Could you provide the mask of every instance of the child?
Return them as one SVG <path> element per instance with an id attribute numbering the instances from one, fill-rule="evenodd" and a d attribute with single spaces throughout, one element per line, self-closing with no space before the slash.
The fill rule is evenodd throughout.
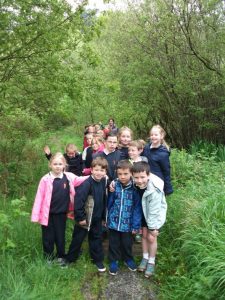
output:
<path id="1" fill-rule="evenodd" d="M 86 126 L 85 127 L 84 135 L 83 144 L 83 150 L 91 144 L 89 143 L 88 139 L 90 136 L 90 134 L 92 139 L 92 137 L 95 132 L 95 127 L 92 125 L 88 125 Z"/>
<path id="2" fill-rule="evenodd" d="M 135 162 L 143 161 L 148 162 L 147 158 L 144 156 L 140 156 L 141 152 L 142 154 L 143 148 L 142 143 L 137 140 L 138 141 L 131 141 L 128 148 L 129 160 L 131 163 L 132 164 L 137 163 Z"/>
<path id="3" fill-rule="evenodd" d="M 169 148 L 166 142 L 165 141 L 165 136 L 166 134 L 163 128 L 159 125 L 154 125 L 150 131 L 150 136 L 151 142 L 144 147 L 143 156 L 147 157 L 151 172 L 161 178 L 164 182 L 164 189 L 165 195 L 168 195 L 174 192 L 171 184 L 170 175 L 170 163 L 169 159 L 170 153 Z"/>
<path id="4" fill-rule="evenodd" d="M 92 161 L 91 168 L 91 176 L 82 184 L 79 187 L 76 191 L 75 202 L 75 208 L 74 212 L 75 216 L 76 224 L 75 224 L 71 242 L 68 253 L 66 257 L 66 264 L 76 261 L 78 257 L 80 252 L 81 246 L 87 234 L 88 234 L 89 248 L 90 254 L 93 261 L 97 267 L 99 272 L 104 272 L 106 269 L 103 264 L 104 255 L 103 251 L 102 242 L 102 221 L 105 221 L 106 201 L 106 181 L 105 177 L 108 164 L 106 160 L 102 158 L 98 157 Z M 94 203 L 93 209 L 90 220 L 87 220 L 86 219 L 85 203 L 88 201 L 89 195 L 91 195 Z M 87 221 L 89 225 L 89 231 L 86 229 Z"/>
<path id="5" fill-rule="evenodd" d="M 86 166 L 86 162 L 89 168 L 90 167 L 91 161 L 88 161 L 87 159 L 87 155 L 88 155 L 89 158 L 89 154 L 87 154 L 90 150 L 91 151 L 92 151 L 91 149 L 91 145 L 93 137 L 93 134 L 87 134 L 86 137 L 86 141 L 88 146 L 84 148 L 83 152 L 82 153 L 83 168 L 84 168 L 88 167 Z"/>
<path id="6" fill-rule="evenodd" d="M 106 159 L 108 163 L 108 167 L 107 174 L 109 183 L 114 179 L 116 178 L 116 167 L 119 160 L 121 160 L 121 156 L 120 151 L 116 149 L 118 141 L 117 137 L 118 136 L 112 133 L 109 133 L 107 137 L 106 138 L 104 145 L 105 145 L 104 151 L 100 153 L 96 153 L 93 157 L 102 157 Z"/>
<path id="7" fill-rule="evenodd" d="M 131 168 L 132 166 L 130 162 L 126 160 L 120 160 L 117 166 L 117 173 L 118 179 L 115 183 L 115 191 L 109 195 L 108 202 L 108 218 L 107 222 L 109 230 L 109 258 L 110 264 L 109 273 L 112 275 L 116 275 L 118 270 L 118 260 L 122 257 L 125 263 L 131 271 L 136 271 L 137 267 L 133 259 L 132 250 L 132 235 L 140 230 L 142 213 L 140 197 L 137 191 L 134 187 L 131 177 Z"/>
<path id="8" fill-rule="evenodd" d="M 121 153 L 121 160 L 127 159 L 129 158 L 128 151 L 128 147 L 132 139 L 133 133 L 131 129 L 125 126 L 124 126 L 119 129 L 118 138 L 119 143 L 118 148 Z"/>
<path id="9" fill-rule="evenodd" d="M 149 277 L 154 274 L 155 268 L 155 258 L 157 251 L 157 238 L 160 229 L 163 225 L 166 219 L 167 204 L 163 190 L 163 181 L 156 176 L 150 173 L 150 169 L 148 163 L 144 162 L 138 162 L 133 165 L 132 169 L 132 173 L 135 184 L 139 189 L 139 193 L 142 198 L 142 207 L 143 211 L 142 224 L 142 243 L 143 257 L 141 262 L 138 267 L 138 271 L 143 272 L 145 271 L 145 277 Z"/>
<path id="10" fill-rule="evenodd" d="M 42 238 L 44 257 L 51 261 L 54 257 L 54 244 L 56 245 L 58 262 L 61 262 L 65 254 L 65 236 L 67 213 L 70 202 L 73 203 L 75 193 L 74 186 L 77 186 L 87 178 L 80 178 L 69 172 L 64 172 L 66 165 L 66 160 L 62 153 L 57 153 L 52 155 L 49 164 L 51 171 L 41 178 L 35 199 L 32 211 L 31 221 L 40 223 L 42 228 Z"/>
<path id="11" fill-rule="evenodd" d="M 91 173 L 91 168 L 90 170 L 92 159 L 93 161 L 93 155 L 96 153 L 103 152 L 104 148 L 104 146 L 103 139 L 99 137 L 94 136 L 92 139 L 91 144 L 91 146 L 87 148 L 86 153 L 86 157 L 84 161 L 83 162 L 84 166 L 83 173 L 85 175 L 90 175 Z"/>
<path id="12" fill-rule="evenodd" d="M 74 144 L 70 143 L 66 145 L 64 156 L 66 160 L 67 166 L 67 171 L 70 172 L 74 173 L 75 175 L 80 176 L 82 175 L 82 168 L 83 170 L 82 163 L 82 157 L 80 153 L 78 152 L 77 148 Z M 44 147 L 44 151 L 47 159 L 50 160 L 50 159 L 52 155 L 49 147 L 47 145 Z"/>

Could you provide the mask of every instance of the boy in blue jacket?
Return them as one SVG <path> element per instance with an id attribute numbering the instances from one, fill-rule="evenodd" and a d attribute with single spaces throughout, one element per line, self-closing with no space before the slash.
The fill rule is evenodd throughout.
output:
<path id="1" fill-rule="evenodd" d="M 120 160 L 117 165 L 117 172 L 118 180 L 115 181 L 115 191 L 109 194 L 107 208 L 108 206 L 108 216 L 107 223 L 109 230 L 109 259 L 110 263 L 109 272 L 112 275 L 116 275 L 118 271 L 118 261 L 121 257 L 127 266 L 132 271 L 136 271 L 137 268 L 133 259 L 132 250 L 132 245 L 133 241 L 132 234 L 137 233 L 141 226 L 142 211 L 140 197 L 133 183 L 131 176 L 132 176 L 131 171 L 132 166 L 130 162 L 126 160 Z"/>

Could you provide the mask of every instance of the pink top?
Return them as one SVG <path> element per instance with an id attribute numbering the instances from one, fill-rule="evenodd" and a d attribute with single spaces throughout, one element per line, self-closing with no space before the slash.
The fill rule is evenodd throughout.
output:
<path id="1" fill-rule="evenodd" d="M 53 182 L 54 178 L 48 173 L 41 178 L 37 191 L 32 211 L 31 220 L 33 222 L 37 222 L 43 225 L 47 226 L 48 224 L 49 214 L 52 195 L 53 186 Z M 89 176 L 79 177 L 70 172 L 65 172 L 65 174 L 69 182 L 70 192 L 70 205 L 69 210 L 73 210 L 74 209 L 74 205 L 75 187 L 79 186 L 80 184 L 86 180 Z"/>

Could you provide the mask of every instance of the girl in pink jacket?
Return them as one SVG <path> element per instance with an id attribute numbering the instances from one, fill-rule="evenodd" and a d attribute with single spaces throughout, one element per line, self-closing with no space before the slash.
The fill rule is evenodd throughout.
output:
<path id="1" fill-rule="evenodd" d="M 62 153 L 59 152 L 51 157 L 49 164 L 51 171 L 42 177 L 39 184 L 33 207 L 32 212 L 31 221 L 40 223 L 42 230 L 42 238 L 44 257 L 51 261 L 54 259 L 54 245 L 56 245 L 57 252 L 56 257 L 58 262 L 61 263 L 65 254 L 65 237 L 67 213 L 70 208 L 70 211 L 73 207 L 75 192 L 74 187 L 79 186 L 88 177 L 78 177 L 72 173 L 68 172 L 64 172 L 66 165 L 66 161 Z"/>

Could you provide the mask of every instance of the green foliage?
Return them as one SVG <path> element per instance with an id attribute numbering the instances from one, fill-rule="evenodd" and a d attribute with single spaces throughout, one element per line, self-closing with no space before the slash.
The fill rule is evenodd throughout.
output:
<path id="1" fill-rule="evenodd" d="M 223 161 L 224 163 L 225 159 L 225 146 L 223 145 L 217 145 L 211 142 L 199 141 L 198 142 L 194 142 L 190 145 L 189 150 L 189 152 L 197 157 L 197 158 L 206 160 L 213 160 L 221 162 Z"/>
<path id="2" fill-rule="evenodd" d="M 203 159 L 199 160 L 183 151 L 173 151 L 172 155 L 173 175 L 175 187 L 175 192 L 172 196 L 168 197 L 168 219 L 161 236 L 159 239 L 159 268 L 158 279 L 162 282 L 161 291 L 163 299 L 223 299 L 225 296 L 224 281 L 225 276 L 224 267 L 224 258 L 225 248 L 223 240 L 225 219 L 224 175 L 223 170 L 223 163 L 216 163 L 212 160 Z"/>

